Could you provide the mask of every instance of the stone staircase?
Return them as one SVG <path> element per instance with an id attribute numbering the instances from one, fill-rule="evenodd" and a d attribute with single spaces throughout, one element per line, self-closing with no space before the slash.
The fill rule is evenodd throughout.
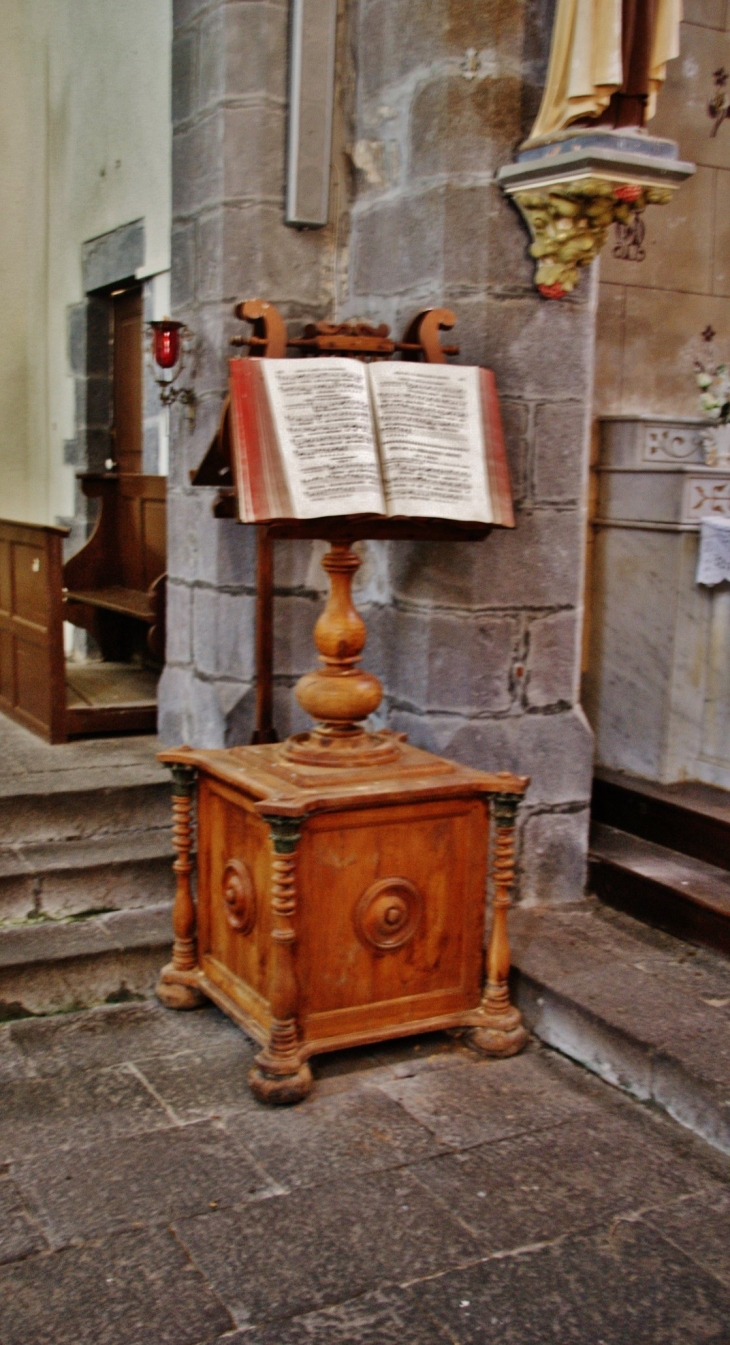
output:
<path id="1" fill-rule="evenodd" d="M 0 758 L 3 764 L 0 786 L 0 1019 L 59 1011 L 148 995 L 171 942 L 170 909 L 173 891 L 169 777 L 155 760 L 156 740 L 150 737 L 106 739 L 49 747 L 0 715 Z"/>

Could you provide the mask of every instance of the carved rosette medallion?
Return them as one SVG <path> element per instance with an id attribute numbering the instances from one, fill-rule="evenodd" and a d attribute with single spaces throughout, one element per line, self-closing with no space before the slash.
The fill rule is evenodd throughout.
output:
<path id="1" fill-rule="evenodd" d="M 365 945 L 381 951 L 389 951 L 402 947 L 414 937 L 423 917 L 423 899 L 417 888 L 408 880 L 398 877 L 382 879 L 368 887 L 358 901 L 354 916 L 355 929 L 359 939 Z"/>
<path id="2" fill-rule="evenodd" d="M 256 919 L 256 898 L 254 885 L 248 866 L 239 859 L 230 859 L 225 866 L 222 879 L 222 895 L 228 923 L 235 932 L 246 935 L 250 933 L 254 927 Z"/>

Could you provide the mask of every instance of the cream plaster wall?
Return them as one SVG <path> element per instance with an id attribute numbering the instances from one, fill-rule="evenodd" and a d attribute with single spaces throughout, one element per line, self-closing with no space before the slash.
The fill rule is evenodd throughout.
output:
<path id="1" fill-rule="evenodd" d="M 730 119 L 723 123 L 714 139 L 707 106 L 714 92 L 713 72 L 722 66 L 730 73 L 730 4 L 725 0 L 685 0 L 680 57 L 668 66 L 668 79 L 649 131 L 678 141 L 681 157 L 696 162 L 696 176 L 681 187 L 670 206 L 649 208 L 646 213 L 646 259 L 640 263 L 615 258 L 613 231 L 601 257 L 597 338 L 595 414 L 698 415 L 692 363 L 701 346 L 700 333 L 709 324 L 717 331 L 716 346 L 719 354 L 730 358 Z"/>
<path id="2" fill-rule="evenodd" d="M 83 298 L 81 251 L 83 242 L 136 219 L 145 219 L 146 237 L 145 275 L 169 269 L 170 189 L 170 84 L 171 0 L 0 0 L 0 159 L 3 177 L 3 208 L 0 214 L 0 292 L 3 318 L 0 328 L 0 515 L 26 521 L 48 522 L 73 512 L 74 469 L 63 462 L 63 442 L 74 434 L 74 389 L 67 354 L 67 309 Z"/>

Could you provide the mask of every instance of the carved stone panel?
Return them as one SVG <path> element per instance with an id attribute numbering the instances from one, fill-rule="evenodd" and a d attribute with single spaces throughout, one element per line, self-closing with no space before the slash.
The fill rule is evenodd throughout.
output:
<path id="1" fill-rule="evenodd" d="M 643 463 L 655 462 L 702 461 L 702 432 L 693 428 L 679 425 L 657 425 L 647 424 L 645 428 L 644 439 Z"/>
<path id="2" fill-rule="evenodd" d="M 705 517 L 730 517 L 730 475 L 712 477 L 708 475 L 701 477 L 690 476 L 685 484 L 683 518 L 687 522 L 696 522 Z"/>

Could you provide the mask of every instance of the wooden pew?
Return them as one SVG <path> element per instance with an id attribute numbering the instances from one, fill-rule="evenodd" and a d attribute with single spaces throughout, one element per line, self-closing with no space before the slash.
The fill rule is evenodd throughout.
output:
<path id="1" fill-rule="evenodd" d="M 127 474 L 85 474 L 80 478 L 85 495 L 100 499 L 100 513 L 89 541 L 63 566 L 61 545 L 69 530 L 0 520 L 0 709 L 52 743 L 64 742 L 70 737 L 119 731 L 150 732 L 155 730 L 157 712 L 153 673 L 119 669 L 135 654 L 149 654 L 154 663 L 163 664 L 165 638 L 166 478 Z M 105 676 L 105 663 L 65 664 L 63 634 L 64 619 L 89 630 L 98 641 L 104 660 L 116 666 Z"/>
<path id="2" fill-rule="evenodd" d="M 139 635 L 146 637 L 147 650 L 157 662 L 164 662 L 165 632 L 166 531 L 166 477 L 137 474 L 80 474 L 84 495 L 100 501 L 100 511 L 94 531 L 85 546 L 65 564 L 63 574 L 66 593 L 65 619 L 90 631 L 98 641 L 105 660 L 125 660 L 139 645 Z"/>

